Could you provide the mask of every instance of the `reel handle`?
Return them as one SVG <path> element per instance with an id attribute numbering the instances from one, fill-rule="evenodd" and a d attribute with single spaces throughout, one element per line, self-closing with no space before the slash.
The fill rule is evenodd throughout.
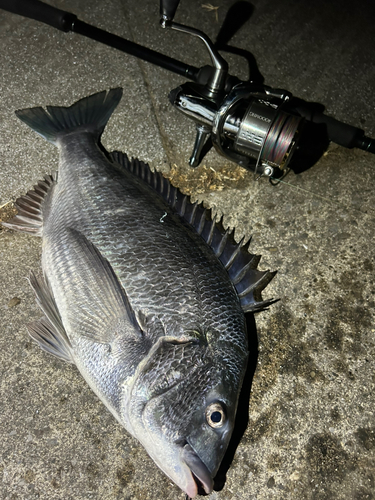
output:
<path id="1" fill-rule="evenodd" d="M 180 1 L 181 0 L 161 0 L 160 3 L 160 11 L 161 21 L 163 22 L 168 21 L 172 21 L 173 20 Z"/>
<path id="2" fill-rule="evenodd" d="M 67 32 L 71 31 L 74 21 L 78 18 L 74 14 L 61 10 L 46 4 L 38 0 L 0 0 L 0 8 L 13 13 L 42 22 L 62 31 Z"/>

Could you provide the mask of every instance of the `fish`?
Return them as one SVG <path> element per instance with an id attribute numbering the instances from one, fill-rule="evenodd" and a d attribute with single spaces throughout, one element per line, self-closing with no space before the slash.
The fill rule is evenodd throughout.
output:
<path id="1" fill-rule="evenodd" d="M 27 325 L 29 334 L 44 351 L 75 365 L 90 387 L 122 426 L 139 441 L 160 469 L 191 499 L 200 493 L 212 493 L 215 478 L 233 431 L 239 395 L 247 365 L 248 349 L 245 314 L 267 308 L 274 300 L 263 300 L 260 294 L 276 273 L 257 269 L 260 257 L 249 252 L 250 241 L 235 242 L 233 231 L 224 229 L 222 219 L 216 220 L 211 211 L 184 195 L 159 172 L 119 151 L 109 153 L 101 146 L 100 136 L 122 96 L 122 88 L 116 88 L 83 98 L 68 107 L 52 106 L 30 108 L 16 111 L 17 117 L 60 150 L 58 172 L 49 174 L 16 202 L 18 214 L 2 226 L 42 238 L 41 272 L 31 273 L 28 279 L 44 317 Z"/>

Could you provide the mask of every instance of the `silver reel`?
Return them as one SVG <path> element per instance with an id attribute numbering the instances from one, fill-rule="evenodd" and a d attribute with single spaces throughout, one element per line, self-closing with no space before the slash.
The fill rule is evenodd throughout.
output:
<path id="1" fill-rule="evenodd" d="M 196 85 L 188 83 L 179 87 L 170 93 L 170 100 L 177 109 L 196 122 L 197 134 L 193 152 L 189 162 L 193 167 L 198 165 L 202 149 L 206 140 L 210 135 L 214 146 L 219 153 L 242 166 L 253 170 L 260 175 L 280 177 L 280 171 L 286 168 L 296 146 L 301 117 L 290 114 L 283 110 L 283 106 L 289 99 L 289 94 L 281 91 L 272 90 L 262 93 L 252 91 L 251 84 L 243 83 L 236 84 L 224 98 L 217 109 L 215 102 L 201 94 L 200 90 Z"/>
<path id="2" fill-rule="evenodd" d="M 302 119 L 301 117 L 285 111 L 285 104 L 292 96 L 289 92 L 255 84 L 251 82 L 243 82 L 228 75 L 228 65 L 214 47 L 210 39 L 201 31 L 172 22 L 178 1 L 161 1 L 161 24 L 163 28 L 169 28 L 198 37 L 204 42 L 211 58 L 213 67 L 204 67 L 197 83 L 188 82 L 171 91 L 169 98 L 171 103 L 181 112 L 196 122 L 196 138 L 189 164 L 194 167 L 198 165 L 205 142 L 210 137 L 215 148 L 222 155 L 246 168 L 250 169 L 260 175 L 280 178 L 289 163 L 297 143 L 298 133 Z"/>

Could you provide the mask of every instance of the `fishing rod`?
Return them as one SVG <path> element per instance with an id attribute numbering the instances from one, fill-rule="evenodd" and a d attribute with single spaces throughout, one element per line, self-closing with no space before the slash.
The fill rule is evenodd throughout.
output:
<path id="1" fill-rule="evenodd" d="M 280 179 L 287 172 L 289 163 L 296 149 L 298 140 L 311 131 L 311 125 L 323 128 L 325 139 L 347 148 L 358 148 L 375 154 L 375 140 L 366 136 L 363 130 L 339 121 L 323 113 L 320 106 L 295 97 L 287 90 L 273 88 L 251 80 L 243 81 L 229 73 L 228 65 L 208 36 L 200 30 L 173 22 L 180 0 L 160 0 L 160 23 L 162 28 L 175 30 L 198 38 L 203 42 L 210 56 L 211 65 L 195 67 L 81 21 L 76 15 L 48 5 L 38 0 L 0 0 L 0 8 L 47 24 L 64 32 L 74 32 L 107 45 L 184 77 L 189 80 L 171 91 L 168 96 L 172 105 L 196 124 L 196 137 L 189 163 L 193 168 L 199 165 L 207 144 L 212 143 L 219 154 L 261 176 L 266 176 L 272 179 Z"/>

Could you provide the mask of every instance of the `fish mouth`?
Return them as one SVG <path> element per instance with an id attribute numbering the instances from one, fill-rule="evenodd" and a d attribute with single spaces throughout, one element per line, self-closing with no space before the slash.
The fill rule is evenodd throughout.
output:
<path id="1" fill-rule="evenodd" d="M 187 442 L 182 449 L 182 459 L 190 470 L 193 481 L 189 484 L 187 493 L 190 498 L 194 498 L 198 494 L 210 494 L 213 490 L 213 477 L 208 469 L 190 445 Z"/>

